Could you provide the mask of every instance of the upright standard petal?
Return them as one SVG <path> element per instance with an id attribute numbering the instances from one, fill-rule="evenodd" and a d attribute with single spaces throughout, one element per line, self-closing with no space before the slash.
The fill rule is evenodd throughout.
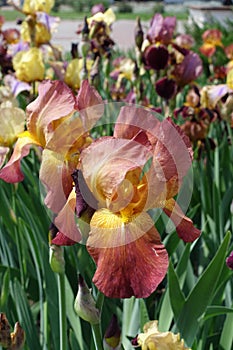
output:
<path id="1" fill-rule="evenodd" d="M 80 112 L 80 116 L 81 114 L 83 124 L 86 131 L 89 131 L 101 117 L 103 115 L 104 111 L 104 104 L 102 98 L 94 87 L 89 84 L 88 80 L 83 80 L 81 84 L 80 89 L 76 98 L 76 107 Z"/>
<path id="2" fill-rule="evenodd" d="M 89 188 L 99 203 L 99 207 L 105 207 L 112 202 L 118 203 L 120 205 L 121 200 L 125 199 L 126 193 L 132 194 L 133 189 L 130 184 L 130 180 L 125 179 L 127 173 L 132 170 L 137 169 L 141 169 L 141 173 L 143 168 L 150 156 L 150 153 L 146 147 L 132 140 L 116 139 L 112 137 L 104 137 L 93 143 L 81 153 L 81 168 L 85 180 Z M 130 186 L 124 189 L 125 196 L 121 193 L 117 193 L 118 187 L 125 180 Z M 127 197 L 128 203 L 132 199 L 130 195 L 130 198 Z M 91 202 L 90 205 L 92 207 Z"/>
<path id="3" fill-rule="evenodd" d="M 161 122 L 158 128 L 156 135 L 158 139 L 154 149 L 153 161 L 153 165 L 161 181 L 165 181 L 169 180 L 176 175 L 180 182 L 186 174 L 188 170 L 191 166 L 192 158 L 193 153 L 191 144 L 188 138 L 182 131 L 179 126 L 175 125 L 172 120 L 168 118 Z"/>
<path id="4" fill-rule="evenodd" d="M 130 105 L 129 106 L 125 106 L 121 108 L 114 128 L 114 132 L 113 136 L 117 138 L 131 139 L 144 145 L 150 148 L 156 143 L 157 137 L 157 131 L 159 127 L 160 122 L 157 117 L 156 113 L 152 113 L 152 112 L 143 108 Z M 140 134 L 142 137 L 142 133 L 146 135 L 146 138 L 143 138 L 135 137 Z"/>
<path id="5" fill-rule="evenodd" d="M 180 87 L 183 87 L 188 84 L 195 80 L 201 75 L 203 70 L 203 66 L 202 61 L 198 54 L 195 53 L 190 51 L 184 58 L 182 62 L 176 66 L 173 72 L 175 79 L 177 83 Z"/>
<path id="6" fill-rule="evenodd" d="M 28 118 L 27 125 L 29 132 L 37 139 L 43 147 L 50 135 L 54 130 L 52 123 L 59 119 L 65 118 L 71 114 L 75 109 L 75 97 L 70 88 L 64 83 L 60 81 L 49 81 L 44 81 L 39 85 L 38 92 L 38 97 L 31 103 L 27 107 L 26 111 Z"/>
<path id="7" fill-rule="evenodd" d="M 97 269 L 94 276 L 93 281 L 101 292 L 107 296 L 113 298 L 128 298 L 132 296 L 140 298 L 148 297 L 157 287 L 164 277 L 167 271 L 168 265 L 168 256 L 166 251 L 160 240 L 160 237 L 154 226 L 153 222 L 147 213 L 143 213 L 133 219 L 129 223 L 124 223 L 120 217 L 105 209 L 95 212 L 90 222 L 91 230 L 87 243 L 87 248 L 97 265 Z"/>

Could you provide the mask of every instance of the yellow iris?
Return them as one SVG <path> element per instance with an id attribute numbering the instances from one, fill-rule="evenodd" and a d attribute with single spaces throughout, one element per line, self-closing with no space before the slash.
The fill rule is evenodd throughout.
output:
<path id="1" fill-rule="evenodd" d="M 13 59 L 13 66 L 16 73 L 16 77 L 20 80 L 29 83 L 34 81 L 43 80 L 45 72 L 45 67 L 43 61 L 43 57 L 42 53 L 39 49 L 34 47 L 35 48 L 32 48 L 27 51 L 21 51 L 16 54 Z"/>

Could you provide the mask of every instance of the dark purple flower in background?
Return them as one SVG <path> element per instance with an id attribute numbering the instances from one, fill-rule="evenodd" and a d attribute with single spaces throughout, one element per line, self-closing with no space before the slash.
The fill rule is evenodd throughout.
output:
<path id="1" fill-rule="evenodd" d="M 144 53 L 145 62 L 149 69 L 150 68 L 157 70 L 165 69 L 165 68 L 167 65 L 169 57 L 169 53 L 166 47 L 162 45 L 159 46 L 155 45 L 151 45 L 147 47 Z"/>
<path id="2" fill-rule="evenodd" d="M 193 52 L 189 52 L 184 58 L 182 62 L 176 66 L 173 72 L 173 74 L 177 83 L 179 87 L 182 87 L 190 83 L 198 78 L 201 74 L 203 70 L 203 66 L 202 61 L 198 54 L 197 54 Z"/>
<path id="3" fill-rule="evenodd" d="M 155 85 L 156 91 L 158 95 L 167 100 L 171 99 L 175 94 L 177 90 L 177 86 L 174 80 L 173 79 L 169 79 L 166 77 L 164 77 L 157 81 Z"/>

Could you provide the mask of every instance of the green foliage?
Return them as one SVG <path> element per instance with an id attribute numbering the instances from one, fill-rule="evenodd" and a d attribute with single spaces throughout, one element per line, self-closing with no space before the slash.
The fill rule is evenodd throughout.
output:
<path id="1" fill-rule="evenodd" d="M 118 12 L 121 13 L 129 13 L 133 12 L 133 10 L 132 6 L 128 3 L 127 4 L 124 0 L 123 2 L 120 2 L 117 7 L 118 8 Z"/>
<path id="2" fill-rule="evenodd" d="M 216 146 L 207 141 L 205 147 L 193 163 L 193 192 L 189 209 L 187 214 L 202 232 L 201 237 L 192 244 L 184 244 L 178 237 L 175 231 L 167 235 L 165 231 L 166 218 L 162 215 L 156 224 L 170 257 L 168 275 L 153 294 L 146 299 L 137 299 L 133 298 L 122 300 L 103 298 L 92 282 L 95 269 L 95 265 L 85 246 L 80 244 L 64 248 L 65 268 L 64 280 L 67 335 L 67 350 L 95 350 L 91 326 L 77 316 L 73 307 L 78 287 L 77 278 L 79 273 L 83 276 L 97 302 L 97 307 L 102 310 L 102 316 L 100 333 L 104 334 L 113 314 L 117 315 L 121 330 L 122 345 L 125 350 L 133 350 L 130 340 L 143 330 L 143 326 L 148 320 L 158 319 L 160 331 L 180 332 L 186 344 L 194 350 L 218 349 L 231 350 L 233 345 L 232 323 L 233 319 L 233 306 L 232 302 L 233 290 L 233 273 L 226 267 L 225 260 L 233 249 L 232 235 L 233 229 L 233 216 L 230 210 L 233 196 L 233 141 L 232 129 L 227 121 L 219 119 L 211 124 L 208 136 Z M 58 280 L 49 263 L 49 250 L 48 235 L 51 218 L 43 202 L 38 179 L 40 164 L 35 152 L 31 151 L 30 155 L 22 163 L 25 178 L 23 182 L 16 185 L 0 182 L 0 311 L 5 312 L 12 326 L 18 319 L 26 333 L 26 341 L 25 350 L 60 349 L 59 337 L 60 333 Z M 143 94 L 149 98 L 151 105 L 156 106 L 159 102 L 154 87 L 154 82 L 146 72 L 142 78 L 145 88 Z M 102 61 L 98 91 L 107 100 L 111 98 L 110 91 L 104 84 L 106 76 L 110 85 L 111 81 Z M 98 137 L 112 132 L 112 117 L 116 111 L 112 109 L 106 116 L 106 127 L 98 126 L 93 130 L 93 135 Z M 195 37 L 197 52 L 201 42 L 201 36 L 206 27 L 202 29 L 195 26 L 186 30 Z M 80 10 L 89 11 L 94 2 L 70 2 L 77 12 L 71 15 L 77 16 Z M 224 45 L 229 45 L 233 40 L 232 22 L 228 30 L 222 27 Z M 223 64 L 227 61 L 222 49 L 218 48 L 215 61 Z M 205 85 L 209 72 L 206 71 L 199 83 Z M 123 87 L 130 90 L 132 82 L 128 81 Z M 127 54 L 135 61 L 135 52 L 131 51 Z M 179 97 L 182 106 L 186 90 Z M 112 56 L 118 57 L 122 52 L 115 51 Z"/>

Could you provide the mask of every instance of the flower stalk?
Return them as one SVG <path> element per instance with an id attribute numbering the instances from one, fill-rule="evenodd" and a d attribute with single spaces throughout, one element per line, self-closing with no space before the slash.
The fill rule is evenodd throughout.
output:
<path id="1" fill-rule="evenodd" d="M 56 274 L 57 272 L 58 292 L 59 317 L 60 340 L 60 350 L 66 350 L 67 348 L 67 335 L 66 312 L 66 306 L 65 283 L 65 263 L 63 253 L 63 248 L 59 246 L 54 245 L 50 245 L 50 265 L 52 269 Z"/>

